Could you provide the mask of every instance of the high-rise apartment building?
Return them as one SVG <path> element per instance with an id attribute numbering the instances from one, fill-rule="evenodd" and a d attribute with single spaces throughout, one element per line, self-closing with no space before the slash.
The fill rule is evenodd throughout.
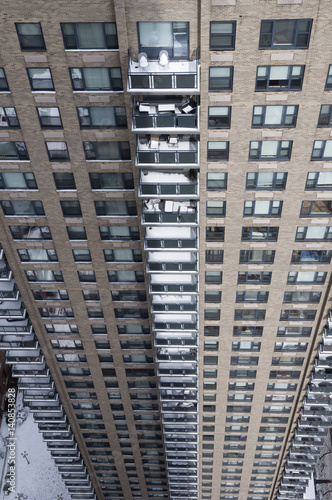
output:
<path id="1" fill-rule="evenodd" d="M 331 339 L 328 316 L 331 304 L 332 206 L 332 7 L 330 0 L 176 0 L 115 0 L 29 1 L 2 2 L 0 62 L 0 181 L 1 269 L 0 344 L 43 435 L 74 499 L 123 500 L 301 500 L 332 418 L 329 396 L 332 382 Z"/>

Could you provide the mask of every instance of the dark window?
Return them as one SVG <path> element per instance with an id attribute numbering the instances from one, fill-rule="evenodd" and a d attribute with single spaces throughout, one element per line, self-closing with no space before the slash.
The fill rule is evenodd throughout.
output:
<path id="1" fill-rule="evenodd" d="M 215 129 L 213 128 L 220 129 L 229 129 L 231 122 L 231 106 L 209 106 L 208 111 L 208 128 Z"/>
<path id="2" fill-rule="evenodd" d="M 205 274 L 205 283 L 221 284 L 222 282 L 222 271 L 206 271 Z"/>
<path id="3" fill-rule="evenodd" d="M 296 263 L 294 264 L 301 263 L 311 264 L 322 263 L 330 263 L 332 255 L 332 251 L 310 250 L 293 250 L 291 259 L 291 263 Z"/>
<path id="4" fill-rule="evenodd" d="M 312 161 L 317 160 L 332 160 L 332 140 L 315 140 L 313 146 L 311 158 Z"/>
<path id="5" fill-rule="evenodd" d="M 28 75 L 32 91 L 53 91 L 55 90 L 51 73 L 51 70 L 48 68 L 27 68 Z"/>
<path id="6" fill-rule="evenodd" d="M 219 326 L 213 325 L 209 326 L 204 326 L 204 336 L 219 336 Z"/>
<path id="7" fill-rule="evenodd" d="M 69 68 L 73 90 L 76 91 L 101 91 L 110 92 L 108 91 L 118 92 L 123 91 L 123 86 L 122 82 L 121 69 L 118 67 L 109 68 L 105 67 L 93 68 Z"/>
<path id="8" fill-rule="evenodd" d="M 258 321 L 265 320 L 266 310 L 262 309 L 235 309 L 234 318 L 234 320 L 254 321 Z"/>
<path id="9" fill-rule="evenodd" d="M 290 160 L 291 156 L 292 146 L 293 141 L 250 141 L 249 152 L 249 160 L 263 160 L 263 161 L 271 159 L 282 161 Z"/>
<path id="10" fill-rule="evenodd" d="M 60 201 L 60 203 L 64 217 L 81 217 L 82 215 L 81 209 L 79 201 Z"/>
<path id="11" fill-rule="evenodd" d="M 240 250 L 240 263 L 273 263 L 274 261 L 275 255 L 275 251 L 273 250 Z"/>
<path id="12" fill-rule="evenodd" d="M 5 216 L 45 216 L 45 211 L 44 213 L 43 205 L 41 201 L 20 201 L 0 201 Z"/>
<path id="13" fill-rule="evenodd" d="M 228 161 L 229 157 L 229 142 L 227 141 L 208 141 L 207 146 L 207 160 L 210 161 Z"/>
<path id="14" fill-rule="evenodd" d="M 308 292 L 303 291 L 299 292 L 285 292 L 283 302 L 286 303 L 316 303 L 316 304 L 320 302 L 321 294 L 321 292 Z"/>
<path id="15" fill-rule="evenodd" d="M 22 161 L 28 161 L 29 157 L 25 142 L 19 142 L 10 141 L 6 142 L 0 142 L 0 161 L 9 161 L 13 160 Z"/>
<path id="16" fill-rule="evenodd" d="M 270 284 L 271 282 L 272 273 L 270 272 L 260 272 L 249 271 L 245 272 L 238 272 L 238 284 Z"/>
<path id="17" fill-rule="evenodd" d="M 138 227 L 128 226 L 100 226 L 99 228 L 101 240 L 103 241 L 110 240 L 116 240 L 131 241 L 140 239 L 139 231 Z"/>
<path id="18" fill-rule="evenodd" d="M 46 147 L 50 161 L 68 161 L 70 160 L 68 151 L 67 144 L 66 142 L 45 142 Z"/>
<path id="19" fill-rule="evenodd" d="M 228 189 L 227 188 L 227 173 L 223 172 L 215 173 L 207 173 L 207 190 L 214 190 L 219 191 Z"/>
<path id="20" fill-rule="evenodd" d="M 0 173 L 0 190 L 34 190 L 38 189 L 34 174 L 32 172 L 30 173 L 11 172 L 7 173 L 3 172 L 4 173 Z"/>
<path id="21" fill-rule="evenodd" d="M 329 65 L 329 67 L 326 82 L 325 86 L 325 90 L 331 90 L 332 88 L 332 65 Z"/>
<path id="22" fill-rule="evenodd" d="M 19 128 L 20 126 L 16 112 L 15 108 L 13 107 L 0 107 L 0 124 L 1 128 Z M 1 91 L 1 86 L 0 89 Z"/>
<path id="23" fill-rule="evenodd" d="M 112 141 L 105 141 L 103 142 L 83 142 L 83 144 L 86 160 L 97 161 L 95 160 L 102 161 L 106 160 L 109 161 L 120 161 L 118 160 L 127 161 L 131 159 L 129 142 L 124 141 L 118 142 Z"/>
<path id="24" fill-rule="evenodd" d="M 207 303 L 220 303 L 221 301 L 221 291 L 205 291 L 204 300 Z"/>
<path id="25" fill-rule="evenodd" d="M 137 214 L 136 201 L 111 200 L 106 201 L 95 201 L 96 216 L 113 216 L 117 217 L 122 216 L 122 217 L 131 216 L 136 216 Z"/>
<path id="26" fill-rule="evenodd" d="M 287 173 L 267 172 L 261 172 L 257 173 L 253 172 L 248 172 L 246 180 L 246 189 L 251 190 L 284 190 L 286 186 Z"/>
<path id="27" fill-rule="evenodd" d="M 236 294 L 236 302 L 249 302 L 266 303 L 268 302 L 268 298 L 269 292 L 265 291 L 245 290 L 247 291 L 237 291 Z"/>
<path id="28" fill-rule="evenodd" d="M 76 190 L 76 186 L 73 173 L 68 172 L 60 172 L 58 173 L 53 173 L 54 180 L 56 187 L 57 190 Z"/>
<path id="29" fill-rule="evenodd" d="M 235 48 L 236 21 L 211 21 L 210 24 L 210 50 L 234 50 Z"/>
<path id="30" fill-rule="evenodd" d="M 288 310 L 285 309 L 281 310 L 280 319 L 282 321 L 314 321 L 316 316 L 316 310 L 300 309 L 292 309 Z"/>
<path id="31" fill-rule="evenodd" d="M 207 227 L 206 228 L 206 240 L 207 242 L 212 241 L 224 241 L 225 232 L 225 228 L 221 226 L 209 226 Z"/>
<path id="32" fill-rule="evenodd" d="M 249 336 L 251 337 L 262 336 L 263 332 L 263 327 L 253 326 L 234 326 L 233 329 L 233 336 Z"/>
<path id="33" fill-rule="evenodd" d="M 206 250 L 205 253 L 205 259 L 206 263 L 218 263 L 222 264 L 223 262 L 223 250 Z"/>
<path id="34" fill-rule="evenodd" d="M 212 200 L 206 202 L 206 216 L 209 217 L 224 217 L 226 214 L 226 202 L 224 201 L 212 201 Z"/>
<path id="35" fill-rule="evenodd" d="M 94 271 L 78 271 L 78 275 L 80 283 L 81 282 L 88 283 L 90 282 L 95 283 L 96 281 L 96 279 Z"/>
<path id="36" fill-rule="evenodd" d="M 233 87 L 233 66 L 226 66 L 222 67 L 209 67 L 209 92 L 231 92 Z"/>
<path id="37" fill-rule="evenodd" d="M 42 30 L 40 23 L 15 23 L 16 28 L 21 48 L 22 51 L 46 51 L 46 48 L 43 35 Z"/>
<path id="38" fill-rule="evenodd" d="M 139 283 L 144 282 L 144 271 L 124 270 L 122 271 L 107 271 L 108 275 L 108 279 L 110 283 L 116 282 Z"/>
<path id="39" fill-rule="evenodd" d="M 0 68 L 0 92 L 8 92 L 9 90 L 8 82 L 7 81 L 4 70 L 3 68 Z"/>
<path id="40" fill-rule="evenodd" d="M 11 232 L 14 240 L 51 240 L 52 238 L 49 226 L 8 226 Z"/>
<path id="41" fill-rule="evenodd" d="M 304 49 L 308 48 L 312 23 L 312 19 L 290 19 L 286 20 L 265 20 L 261 21 L 261 27 L 259 45 L 259 49 Z"/>
<path id="42" fill-rule="evenodd" d="M 87 238 L 87 236 L 86 231 L 84 226 L 67 226 L 67 230 L 69 239 L 72 240 L 86 240 Z"/>
<path id="43" fill-rule="evenodd" d="M 146 301 L 146 292 L 143 290 L 112 290 L 111 292 L 112 300 L 115 301 L 119 301 L 130 302 L 128 301 L 139 302 Z"/>
<path id="44" fill-rule="evenodd" d="M 220 320 L 220 309 L 205 309 L 204 312 L 204 320 Z"/>
<path id="45" fill-rule="evenodd" d="M 97 290 L 82 290 L 84 300 L 87 301 L 99 301 L 100 299 L 99 291 Z"/>
<path id="46" fill-rule="evenodd" d="M 118 43 L 116 27 L 116 23 L 61 23 L 64 45 L 66 50 L 110 50 L 118 49 Z"/>
<path id="47" fill-rule="evenodd" d="M 286 128 L 295 127 L 297 118 L 298 109 L 298 105 L 268 105 L 266 106 L 254 106 L 253 110 L 252 123 L 252 128 L 264 128 L 262 127 L 271 128 Z"/>
<path id="48" fill-rule="evenodd" d="M 257 91 L 277 91 L 290 90 L 297 91 L 302 89 L 302 85 L 305 65 L 297 65 L 295 66 L 257 66 L 256 84 L 255 89 Z"/>
<path id="49" fill-rule="evenodd" d="M 263 200 L 261 201 L 244 201 L 244 210 L 243 217 L 280 217 L 281 215 L 283 201 L 273 201 Z"/>
<path id="50" fill-rule="evenodd" d="M 277 227 L 257 226 L 252 227 L 242 227 L 242 236 L 241 241 L 277 241 L 279 228 Z"/>
<path id="51" fill-rule="evenodd" d="M 133 177 L 132 173 L 89 173 L 91 189 L 96 190 L 111 190 L 134 189 L 134 184 Z"/>
<path id="52" fill-rule="evenodd" d="M 142 255 L 141 250 L 121 249 L 115 249 L 113 250 L 104 250 L 104 255 L 106 263 L 107 262 L 142 262 Z"/>
<path id="53" fill-rule="evenodd" d="M 189 22 L 137 22 L 138 33 L 139 53 L 144 52 L 149 58 L 158 59 L 161 50 L 167 51 L 169 58 L 189 58 Z"/>
<path id="54" fill-rule="evenodd" d="M 42 128 L 63 128 L 59 108 L 57 107 L 38 107 L 37 110 L 38 115 L 40 122 Z"/>
<path id="55" fill-rule="evenodd" d="M 75 249 L 77 250 L 72 250 L 74 259 L 77 262 L 91 262 L 92 259 L 91 258 L 90 250 L 86 249 Z"/>
<path id="56" fill-rule="evenodd" d="M 127 126 L 126 112 L 125 107 L 101 106 L 95 106 L 91 107 L 79 107 L 77 108 L 80 125 L 81 128 L 126 128 Z"/>

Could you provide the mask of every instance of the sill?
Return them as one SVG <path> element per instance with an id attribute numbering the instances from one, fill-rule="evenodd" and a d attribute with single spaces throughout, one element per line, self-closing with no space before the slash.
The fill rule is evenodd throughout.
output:
<path id="1" fill-rule="evenodd" d="M 111 90 L 73 90 L 73 93 L 76 94 L 83 94 L 81 93 L 88 94 L 94 94 L 98 93 L 99 94 L 109 94 L 124 93 L 124 91 L 122 90 L 115 91 Z M 54 91 L 53 93 L 55 93 Z"/>
<path id="2" fill-rule="evenodd" d="M 33 94 L 56 94 L 56 91 L 42 90 L 39 91 L 33 90 L 30 92 Z"/>
<path id="3" fill-rule="evenodd" d="M 135 192 L 135 189 L 133 188 L 127 188 L 129 189 L 123 188 L 117 188 L 119 189 L 114 188 L 111 188 L 107 189 L 91 189 L 92 192 L 110 192 L 108 191 L 115 192 L 126 192 L 130 191 L 131 192 Z"/>
<path id="4" fill-rule="evenodd" d="M 86 159 L 86 162 L 95 162 L 104 163 L 113 162 L 124 163 L 128 162 L 126 163 L 133 161 L 131 160 L 98 160 L 100 159 L 90 160 Z"/>
<path id="5" fill-rule="evenodd" d="M 38 189 L 18 189 L 13 188 L 9 189 L 0 189 L 0 192 L 9 192 L 14 191 L 15 193 L 18 192 L 23 192 L 30 191 L 28 192 L 34 191 L 32 192 L 37 192 L 40 190 Z"/>
<path id="6" fill-rule="evenodd" d="M 119 49 L 65 49 L 65 52 L 71 52 L 75 53 L 80 52 L 119 52 Z"/>
<path id="7" fill-rule="evenodd" d="M 0 90 L 0 93 L 3 94 L 9 94 L 12 92 L 9 90 Z"/>
<path id="8" fill-rule="evenodd" d="M 0 158 L 0 162 L 15 163 L 19 162 L 20 163 L 30 163 L 30 158 L 29 160 L 25 160 L 13 159 L 15 160 L 8 159 L 4 159 Z"/>

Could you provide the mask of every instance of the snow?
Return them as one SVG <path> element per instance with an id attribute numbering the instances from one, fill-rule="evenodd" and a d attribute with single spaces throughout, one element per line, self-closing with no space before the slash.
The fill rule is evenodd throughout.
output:
<path id="1" fill-rule="evenodd" d="M 150 227 L 146 227 L 146 238 L 152 238 L 163 239 L 167 238 L 174 239 L 193 239 L 196 235 L 196 230 L 190 227 L 183 227 L 179 228 L 177 227 L 173 227 L 171 232 L 167 232 L 164 227 L 152 227 L 148 226 Z"/>
<path id="2" fill-rule="evenodd" d="M 171 173 L 155 171 L 149 171 L 143 170 L 141 176 L 141 182 L 144 183 L 146 182 L 151 183 L 165 184 L 172 183 L 192 183 L 192 180 L 186 175 L 182 173 L 177 173 L 173 172 Z"/>
<path id="3" fill-rule="evenodd" d="M 193 254 L 190 252 L 172 252 L 162 251 L 154 252 L 149 251 L 148 254 L 148 262 L 160 262 L 164 263 L 171 262 L 182 262 L 180 263 L 187 262 L 193 262 Z"/>
<path id="4" fill-rule="evenodd" d="M 28 413 L 26 420 L 20 425 L 16 426 L 15 438 L 17 438 L 16 445 L 16 486 L 15 491 L 6 496 L 3 490 L 3 480 L 0 492 L 0 500 L 16 500 L 20 498 L 24 500 L 70 500 L 70 496 L 49 452 L 36 423 L 34 422 L 32 413 Z M 3 440 L 8 434 L 8 429 L 4 418 L 0 430 L 0 454 L 2 449 Z M 3 471 L 4 459 L 0 457 L 0 469 Z"/>

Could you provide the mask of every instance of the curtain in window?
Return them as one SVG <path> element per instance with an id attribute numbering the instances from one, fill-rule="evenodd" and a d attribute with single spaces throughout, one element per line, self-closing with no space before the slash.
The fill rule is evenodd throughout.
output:
<path id="1" fill-rule="evenodd" d="M 257 179 L 257 186 L 258 188 L 267 187 L 272 187 L 273 183 L 273 173 L 271 172 L 262 172 L 258 174 Z M 256 204 L 257 206 L 257 201 Z"/>
<path id="2" fill-rule="evenodd" d="M 269 214 L 270 206 L 270 201 L 256 201 L 255 203 L 255 207 L 254 214 L 257 215 L 267 215 Z"/>
<path id="3" fill-rule="evenodd" d="M 277 156 L 278 141 L 262 141 L 261 146 L 261 158 L 276 158 Z"/>
<path id="4" fill-rule="evenodd" d="M 113 160 L 120 159 L 119 156 L 118 142 L 96 142 L 95 144 L 97 159 L 102 160 L 102 159 L 109 160 Z"/>
<path id="5" fill-rule="evenodd" d="M 108 201 L 104 202 L 107 216 L 108 215 L 127 215 L 127 206 L 125 201 L 117 200 L 119 201 Z"/>
<path id="6" fill-rule="evenodd" d="M 101 174 L 101 179 L 102 189 L 113 189 L 115 188 L 120 189 L 124 188 L 123 178 L 121 174 L 115 173 L 103 173 L 105 174 Z"/>
<path id="7" fill-rule="evenodd" d="M 117 261 L 133 261 L 133 257 L 132 250 L 128 249 L 115 249 L 113 250 L 114 254 L 114 260 Z"/>
<path id="8" fill-rule="evenodd" d="M 324 239 L 326 228 L 326 227 L 313 226 L 307 228 L 306 237 L 306 239 Z"/>
<path id="9" fill-rule="evenodd" d="M 293 45 L 295 36 L 296 26 L 296 20 L 278 20 L 275 24 L 274 45 Z"/>
<path id="10" fill-rule="evenodd" d="M 268 106 L 266 107 L 265 120 L 265 125 L 281 124 L 282 122 L 282 118 L 283 106 Z"/>
<path id="11" fill-rule="evenodd" d="M 2 176 L 4 180 L 7 189 L 16 188 L 21 188 L 25 189 L 26 188 L 26 184 L 25 179 L 23 174 L 18 172 L 16 173 L 3 173 Z"/>
<path id="12" fill-rule="evenodd" d="M 328 187 L 332 186 L 332 172 L 320 172 L 318 176 L 317 187 Z"/>
<path id="13" fill-rule="evenodd" d="M 126 237 L 126 238 L 130 236 L 130 232 L 129 227 L 124 226 L 118 227 L 114 226 L 109 228 L 110 234 L 112 237 L 113 238 L 117 238 L 121 239 L 121 237 Z"/>
<path id="14" fill-rule="evenodd" d="M 113 107 L 91 107 L 90 110 L 91 120 L 93 125 L 96 126 L 115 126 L 116 124 L 114 109 Z"/>
<path id="15" fill-rule="evenodd" d="M 84 68 L 85 88 L 88 90 L 111 89 L 111 87 L 108 69 L 106 68 Z"/>
<path id="16" fill-rule="evenodd" d="M 99 49 L 105 48 L 105 43 L 103 30 L 102 23 L 77 23 L 76 28 L 78 43 L 80 49 Z"/>
<path id="17" fill-rule="evenodd" d="M 139 32 L 140 42 L 141 46 L 152 47 L 173 48 L 173 37 L 172 22 L 140 22 L 138 26 L 139 26 Z"/>
<path id="18" fill-rule="evenodd" d="M 315 272 L 298 272 L 297 275 L 297 282 L 314 282 L 315 276 Z"/>
<path id="19" fill-rule="evenodd" d="M 117 271 L 118 281 L 121 282 L 136 282 L 136 278 L 135 271 Z"/>
<path id="20" fill-rule="evenodd" d="M 288 80 L 288 78 L 289 66 L 272 66 L 270 69 L 270 80 Z"/>
<path id="21" fill-rule="evenodd" d="M 47 261 L 49 260 L 48 255 L 46 250 L 42 249 L 30 249 L 32 250 L 28 250 L 28 255 L 29 253 L 30 260 L 35 261 Z"/>

